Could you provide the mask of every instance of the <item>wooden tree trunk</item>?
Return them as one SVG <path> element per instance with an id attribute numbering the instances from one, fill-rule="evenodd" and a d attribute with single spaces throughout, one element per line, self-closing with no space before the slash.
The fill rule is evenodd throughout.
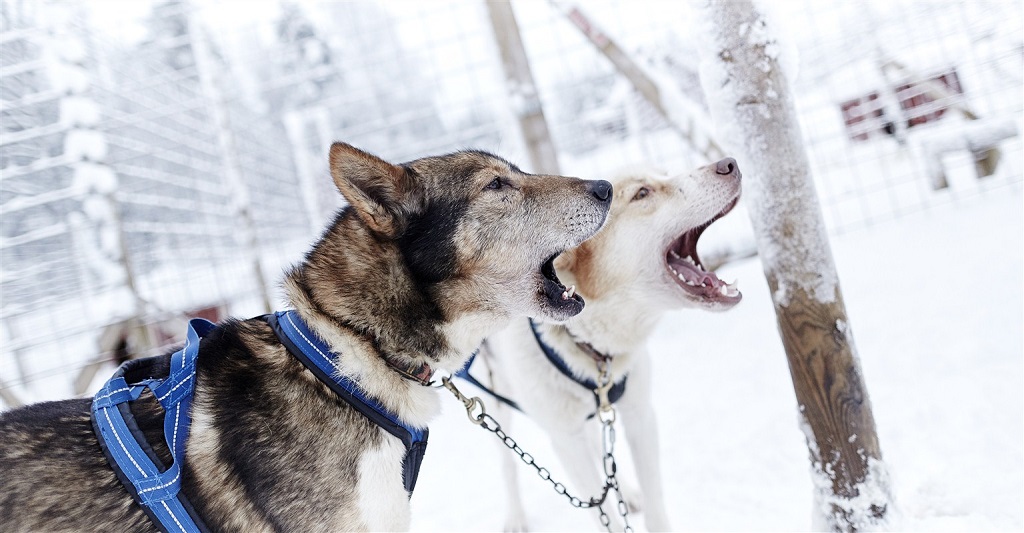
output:
<path id="1" fill-rule="evenodd" d="M 658 86 L 612 37 L 603 32 L 578 6 L 548 0 L 553 6 L 564 14 L 567 18 L 614 67 L 623 77 L 627 79 L 644 100 L 675 129 L 694 150 L 703 155 L 710 163 L 721 159 L 725 156 L 714 138 L 703 130 L 708 127 L 702 117 L 689 115 L 676 106 L 668 106 L 669 95 L 662 93 Z"/>
<path id="2" fill-rule="evenodd" d="M 810 453 L 821 526 L 842 532 L 882 525 L 891 506 L 888 484 L 869 401 L 861 373 L 825 228 L 787 81 L 781 68 L 777 28 L 772 28 L 750 0 L 710 0 L 698 19 L 699 29 L 708 34 L 702 53 L 702 81 L 716 125 L 727 133 L 720 137 L 729 149 L 734 150 L 744 175 L 744 188 L 793 381 Z"/>
<path id="3" fill-rule="evenodd" d="M 273 309 L 266 276 L 261 258 L 255 223 L 251 213 L 251 203 L 247 184 L 242 175 L 235 138 L 231 127 L 225 99 L 218 82 L 217 76 L 218 68 L 213 62 L 206 36 L 198 20 L 198 14 L 192 13 L 188 29 L 196 68 L 203 93 L 209 102 L 211 117 L 217 126 L 218 140 L 224 166 L 224 175 L 225 183 L 231 194 L 234 214 L 239 224 L 237 242 L 241 245 L 250 265 L 259 291 L 259 295 L 264 312 L 270 313 Z"/>
<path id="4" fill-rule="evenodd" d="M 485 0 L 485 5 L 487 9 L 500 53 L 506 79 L 506 84 L 511 100 L 516 107 L 515 111 L 531 162 L 533 172 L 559 174 L 560 170 L 555 147 L 550 135 L 539 96 L 512 7 L 508 0 Z"/>

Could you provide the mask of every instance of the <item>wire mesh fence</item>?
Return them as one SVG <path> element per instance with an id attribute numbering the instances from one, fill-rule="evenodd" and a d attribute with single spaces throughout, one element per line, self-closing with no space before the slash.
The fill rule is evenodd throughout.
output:
<path id="1" fill-rule="evenodd" d="M 0 33 L 0 298 L 0 399 L 4 406 L 89 392 L 94 378 L 123 357 L 159 352 L 178 339 L 186 316 L 251 316 L 282 305 L 275 284 L 341 204 L 327 173 L 326 146 L 340 139 L 395 161 L 473 146 L 498 153 L 528 169 L 532 148 L 520 130 L 524 116 L 543 116 L 561 173 L 603 178 L 625 165 L 648 161 L 675 173 L 702 164 L 715 154 L 715 131 L 704 104 L 689 4 L 681 2 L 512 3 L 533 84 L 523 84 L 508 75 L 494 19 L 486 2 L 253 3 L 251 8 L 175 0 L 140 3 L 134 18 L 102 4 L 3 0 Z M 869 226 L 966 196 L 1021 189 L 1022 34 L 1020 2 L 877 2 L 823 5 L 806 0 L 776 7 L 789 31 L 778 53 L 793 56 L 791 76 L 803 133 L 830 232 L 837 233 Z"/>

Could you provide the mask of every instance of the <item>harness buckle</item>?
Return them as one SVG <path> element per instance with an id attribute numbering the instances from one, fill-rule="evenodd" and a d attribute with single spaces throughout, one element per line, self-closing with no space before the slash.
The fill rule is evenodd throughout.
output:
<path id="1" fill-rule="evenodd" d="M 486 412 L 483 402 L 479 397 L 467 397 L 456 387 L 449 377 L 442 377 L 441 381 L 444 387 L 454 394 L 459 401 L 463 404 L 466 410 L 469 420 L 476 425 L 483 425 Z"/>
<path id="2" fill-rule="evenodd" d="M 598 398 L 598 405 L 599 411 L 607 411 L 612 409 L 612 404 L 609 398 L 609 392 L 614 384 L 609 381 L 593 389 Z"/>
<path id="3" fill-rule="evenodd" d="M 609 362 L 609 358 L 603 358 L 596 361 L 599 375 L 598 374 L 597 386 L 594 391 L 598 401 L 598 408 L 597 415 L 601 422 L 607 424 L 613 423 L 616 417 L 616 413 L 612 402 L 609 397 L 609 393 L 613 386 L 608 370 Z"/>

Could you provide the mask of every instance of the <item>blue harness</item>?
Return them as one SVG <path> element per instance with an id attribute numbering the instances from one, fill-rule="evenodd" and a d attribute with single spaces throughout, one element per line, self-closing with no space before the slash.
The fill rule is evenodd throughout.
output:
<path id="1" fill-rule="evenodd" d="M 199 341 L 216 329 L 215 325 L 203 319 L 193 319 L 189 323 L 185 347 L 171 356 L 168 375 L 157 367 L 164 358 L 160 356 L 129 361 L 122 365 L 94 398 L 92 406 L 92 423 L 102 449 L 119 480 L 157 527 L 164 532 L 205 533 L 209 530 L 180 490 L 181 471 L 191 419 L 190 410 L 194 390 Z M 402 441 L 406 449 L 403 465 L 403 483 L 411 498 L 427 443 L 428 431 L 405 424 L 374 399 L 369 397 L 353 382 L 340 374 L 331 351 L 321 339 L 311 332 L 294 311 L 286 311 L 264 316 L 286 349 L 342 399 L 373 422 Z M 146 440 L 129 408 L 129 402 L 137 400 L 145 388 L 150 389 L 164 410 L 164 435 L 172 457 L 172 465 L 161 472 L 161 462 Z M 146 376 L 136 381 L 136 376 Z"/>
<path id="2" fill-rule="evenodd" d="M 598 387 L 597 383 L 590 379 L 577 376 L 569 367 L 562 356 L 553 348 L 542 340 L 537 324 L 530 318 L 530 325 L 536 341 L 548 360 L 564 375 L 581 386 L 592 392 Z M 455 375 L 466 380 L 492 396 L 497 400 L 523 413 L 519 405 L 513 400 L 499 394 L 483 384 L 469 373 L 478 353 L 474 353 L 465 367 L 458 371 Z M 628 375 L 609 389 L 608 398 L 611 403 L 617 402 L 624 393 Z M 595 392 L 595 405 L 600 406 L 600 401 Z M 588 418 L 592 418 L 595 414 L 591 414 Z"/>
<path id="3" fill-rule="evenodd" d="M 401 440 L 406 450 L 403 460 L 403 483 L 410 496 L 414 490 L 429 434 L 428 429 L 412 426 L 400 420 L 397 415 L 388 411 L 379 401 L 366 395 L 358 385 L 343 375 L 331 356 L 330 348 L 308 328 L 295 311 L 285 311 L 267 315 L 266 319 L 284 346 L 320 380 L 339 396 L 367 418 L 386 431 Z"/>
<path id="4" fill-rule="evenodd" d="M 195 385 L 196 365 L 200 340 L 216 328 L 210 321 L 194 319 L 189 322 L 185 347 L 171 356 L 169 375 L 151 377 L 129 384 L 126 378 L 137 375 L 151 375 L 161 357 L 132 360 L 122 365 L 93 399 L 91 415 L 95 433 L 103 451 L 119 480 L 157 527 L 164 532 L 209 532 L 180 490 L 182 464 L 191 420 L 190 411 Z M 145 388 L 150 389 L 164 410 L 164 436 L 174 462 L 161 472 L 162 463 L 145 439 L 129 408 L 129 402 L 137 400 Z"/>

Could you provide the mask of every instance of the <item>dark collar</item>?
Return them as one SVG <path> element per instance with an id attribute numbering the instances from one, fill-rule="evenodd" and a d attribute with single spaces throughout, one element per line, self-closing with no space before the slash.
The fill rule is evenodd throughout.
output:
<path id="1" fill-rule="evenodd" d="M 428 430 L 405 423 L 395 414 L 382 405 L 379 400 L 368 395 L 354 382 L 342 374 L 335 360 L 339 356 L 332 352 L 325 342 L 309 329 L 294 310 L 266 315 L 266 319 L 281 342 L 292 355 L 335 393 L 372 422 L 401 440 L 407 450 L 403 463 L 403 478 L 406 490 L 411 494 L 414 488 L 428 435 Z"/>
<path id="2" fill-rule="evenodd" d="M 568 365 L 559 353 L 542 339 L 536 322 L 530 318 L 530 325 L 536 341 L 549 361 L 563 374 L 585 388 L 593 392 L 598 388 L 597 383 L 591 379 L 576 374 Z M 588 343 L 579 341 L 570 334 L 577 346 L 597 362 L 610 362 L 612 357 L 600 352 Z M 626 375 L 608 391 L 608 399 L 612 404 L 619 400 L 624 392 L 628 375 Z M 595 402 L 600 402 L 595 391 Z"/>
<path id="3" fill-rule="evenodd" d="M 423 386 L 432 386 L 431 378 L 434 371 L 427 363 L 406 363 L 389 354 L 382 354 L 382 358 L 387 366 L 399 373 L 404 378 L 415 382 Z"/>

